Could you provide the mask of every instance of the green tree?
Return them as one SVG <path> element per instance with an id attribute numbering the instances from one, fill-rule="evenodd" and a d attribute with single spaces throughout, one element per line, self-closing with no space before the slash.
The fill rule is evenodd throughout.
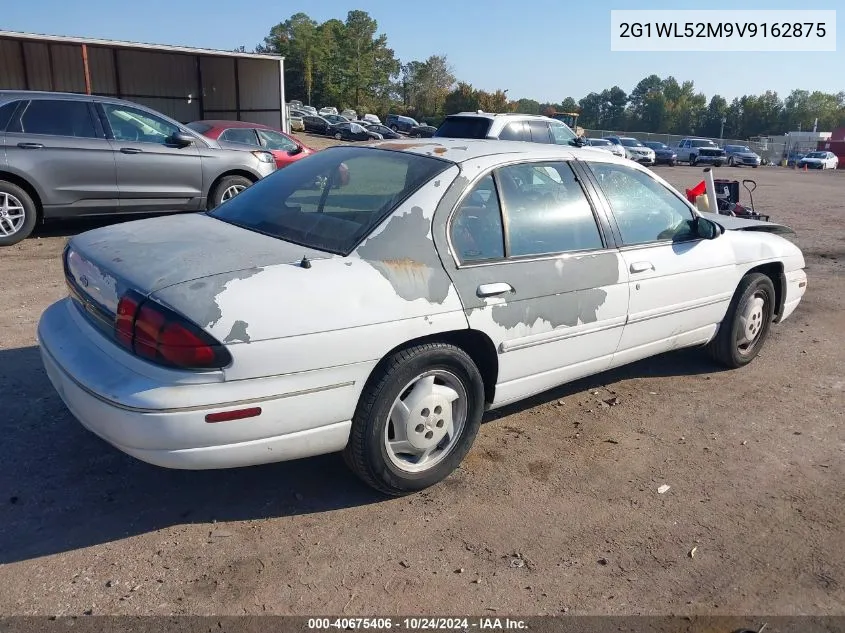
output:
<path id="1" fill-rule="evenodd" d="M 453 114 L 459 112 L 475 111 L 479 109 L 479 103 L 478 92 L 473 88 L 471 84 L 464 82 L 459 82 L 455 88 L 446 96 L 444 104 L 444 112 L 447 114 Z"/>
<path id="2" fill-rule="evenodd" d="M 515 102 L 515 111 L 524 114 L 541 114 L 541 104 L 535 100 L 526 98 L 522 98 Z"/>

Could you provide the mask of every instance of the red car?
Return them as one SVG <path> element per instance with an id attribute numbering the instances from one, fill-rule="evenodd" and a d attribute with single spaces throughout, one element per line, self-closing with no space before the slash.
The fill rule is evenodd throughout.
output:
<path id="1" fill-rule="evenodd" d="M 230 147 L 247 145 L 271 151 L 275 159 L 278 170 L 298 160 L 315 152 L 315 150 L 305 145 L 295 138 L 279 130 L 261 124 L 242 121 L 216 120 L 202 120 L 190 123 L 186 126 L 200 134 Z"/>

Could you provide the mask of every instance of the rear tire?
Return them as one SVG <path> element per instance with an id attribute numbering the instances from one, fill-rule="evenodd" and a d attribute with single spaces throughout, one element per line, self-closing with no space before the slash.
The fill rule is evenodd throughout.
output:
<path id="1" fill-rule="evenodd" d="M 748 364 L 757 356 L 767 337 L 774 314 L 775 300 L 775 291 L 771 279 L 762 273 L 750 273 L 742 278 L 732 299 L 725 318 L 720 325 L 716 336 L 707 346 L 707 352 L 715 360 L 728 368 L 738 368 Z"/>
<path id="2" fill-rule="evenodd" d="M 214 188 L 210 197 L 208 208 L 210 210 L 215 208 L 227 200 L 233 197 L 254 183 L 244 176 L 234 175 L 223 177 L 220 181 Z"/>
<path id="3" fill-rule="evenodd" d="M 23 240 L 31 234 L 37 221 L 38 214 L 36 205 L 28 193 L 20 187 L 7 181 L 0 181 L 0 247 L 13 245 Z"/>
<path id="4" fill-rule="evenodd" d="M 353 418 L 349 441 L 343 453 L 346 463 L 355 474 L 370 486 L 387 495 L 400 496 L 427 488 L 446 478 L 456 469 L 471 447 L 480 426 L 485 404 L 483 380 L 474 362 L 462 349 L 446 343 L 426 343 L 397 352 L 387 359 L 368 380 Z"/>

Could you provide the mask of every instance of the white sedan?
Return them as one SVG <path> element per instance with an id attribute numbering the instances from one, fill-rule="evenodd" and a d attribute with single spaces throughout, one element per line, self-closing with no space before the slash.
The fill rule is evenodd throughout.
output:
<path id="1" fill-rule="evenodd" d="M 594 150 L 502 141 L 433 139 L 337 147 L 318 152 L 262 180 L 213 211 L 142 220 L 96 229 L 71 238 L 63 257 L 69 296 L 46 309 L 37 330 L 46 373 L 70 410 L 83 425 L 124 452 L 161 467 L 193 469 L 238 467 L 342 451 L 352 470 L 376 489 L 395 496 L 419 490 L 448 477 L 469 451 L 485 411 L 512 403 L 566 382 L 670 350 L 698 345 L 727 367 L 742 367 L 757 356 L 773 322 L 783 321 L 797 308 L 807 284 L 801 250 L 779 234 L 789 230 L 777 224 L 700 213 L 660 177 L 625 159 Z"/>
<path id="2" fill-rule="evenodd" d="M 816 151 L 806 154 L 798 163 L 798 168 L 806 167 L 809 169 L 838 169 L 838 158 L 833 152 L 827 151 Z"/>

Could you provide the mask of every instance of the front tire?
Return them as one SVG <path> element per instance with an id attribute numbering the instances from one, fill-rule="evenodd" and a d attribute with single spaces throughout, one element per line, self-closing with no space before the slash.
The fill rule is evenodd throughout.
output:
<path id="1" fill-rule="evenodd" d="M 338 132 L 334 136 L 335 139 L 339 141 L 342 140 L 342 134 Z"/>
<path id="2" fill-rule="evenodd" d="M 210 197 L 209 210 L 213 209 L 235 196 L 253 184 L 251 180 L 243 176 L 233 175 L 222 178 L 214 188 Z"/>
<path id="3" fill-rule="evenodd" d="M 762 273 L 750 273 L 743 277 L 731 301 L 725 318 L 720 325 L 716 337 L 707 345 L 707 351 L 713 359 L 729 368 L 738 368 L 748 364 L 757 356 L 767 337 L 774 314 L 775 298 L 774 287 L 770 278 Z"/>
<path id="4" fill-rule="evenodd" d="M 23 240 L 31 234 L 35 226 L 38 214 L 35 203 L 27 192 L 15 184 L 5 181 L 0 181 L 0 247 L 13 245 Z"/>
<path id="5" fill-rule="evenodd" d="M 730 157 L 728 161 L 728 166 L 732 167 L 736 167 L 737 166 L 733 157 Z"/>
<path id="6" fill-rule="evenodd" d="M 691 155 L 689 160 L 690 166 L 696 166 L 697 164 L 697 156 L 695 155 Z"/>
<path id="7" fill-rule="evenodd" d="M 346 463 L 354 473 L 370 486 L 387 495 L 399 496 L 425 489 L 443 480 L 456 469 L 471 447 L 480 425 L 485 403 L 483 381 L 477 366 L 463 350 L 447 343 L 427 343 L 396 352 L 378 367 L 366 385 L 353 418 L 349 441 L 343 453 Z"/>

